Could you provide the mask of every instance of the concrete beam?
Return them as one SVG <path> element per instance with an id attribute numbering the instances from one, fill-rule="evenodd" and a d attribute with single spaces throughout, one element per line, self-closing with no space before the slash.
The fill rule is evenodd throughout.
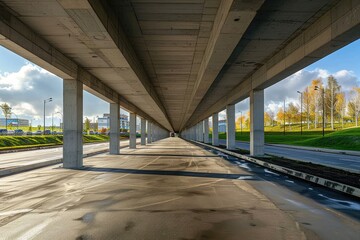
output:
<path id="1" fill-rule="evenodd" d="M 120 153 L 120 105 L 117 103 L 110 103 L 110 141 L 109 145 L 110 147 L 110 151 L 109 151 L 111 155 L 116 155 Z"/>
<path id="2" fill-rule="evenodd" d="M 166 127 L 172 130 L 173 128 L 168 120 L 169 119 L 165 108 L 159 98 L 156 92 L 154 87 L 150 81 L 146 72 L 141 62 L 138 58 L 131 44 L 123 30 L 119 18 L 113 10 L 107 3 L 106 1 L 96 0 L 81 0 L 87 2 L 91 5 L 92 9 L 99 19 L 98 20 L 102 23 L 104 28 L 106 29 L 106 33 L 111 37 L 115 44 L 121 52 L 122 56 L 120 57 L 125 60 L 124 62 L 129 69 L 128 70 L 133 77 L 131 80 L 131 84 L 137 91 L 143 93 L 141 94 L 147 93 L 149 97 L 145 96 L 147 103 L 153 105 L 154 108 L 158 108 L 167 120 Z"/>
<path id="3" fill-rule="evenodd" d="M 73 79 L 63 79 L 63 96 L 64 118 L 64 123 L 63 156 L 63 164 L 64 168 L 78 169 L 83 167 L 83 142 L 82 138 L 83 134 L 83 91 L 81 82 Z"/>
<path id="4" fill-rule="evenodd" d="M 50 44 L 11 13 L 4 7 L 0 5 L 0 44 L 5 47 L 54 74 L 64 79 L 76 79 L 84 84 L 84 90 L 89 92 L 110 103 L 117 103 L 121 102 L 122 107 L 131 112 L 133 112 L 156 123 L 157 121 L 111 88 L 88 71 L 83 68 L 70 58 L 66 56 Z"/>
<path id="5" fill-rule="evenodd" d="M 345 0 L 340 1 L 316 21 L 292 40 L 290 41 L 274 55 L 261 67 L 250 76 L 234 88 L 220 100 L 205 111 L 190 120 L 185 126 L 189 126 L 209 116 L 214 112 L 220 112 L 227 104 L 234 104 L 248 97 L 253 89 L 264 89 L 280 81 L 299 70 L 341 48 L 355 40 L 360 38 L 360 2 L 358 1 Z M 224 73 L 223 78 L 231 78 L 234 76 Z"/>
<path id="6" fill-rule="evenodd" d="M 260 156 L 264 155 L 264 90 L 255 90 L 250 92 L 250 155 L 255 156 Z"/>
<path id="7" fill-rule="evenodd" d="M 186 112 L 181 128 L 184 126 L 204 96 L 232 53 L 235 48 L 255 16 L 257 11 L 261 6 L 265 0 L 255 0 L 250 2 L 245 0 L 223 0 L 219 6 L 210 37 L 205 52 L 204 56 L 202 59 L 197 77 Z"/>

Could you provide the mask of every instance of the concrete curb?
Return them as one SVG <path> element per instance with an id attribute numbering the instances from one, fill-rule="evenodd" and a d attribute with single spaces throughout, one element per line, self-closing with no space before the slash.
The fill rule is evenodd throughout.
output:
<path id="1" fill-rule="evenodd" d="M 42 162 L 38 163 L 21 166 L 17 167 L 0 170 L 0 178 L 6 176 L 12 175 L 18 173 L 36 169 L 52 165 L 62 163 L 63 158 L 58 158 L 60 159 L 56 159 Z M 109 151 L 108 147 L 107 149 L 97 151 L 84 154 L 83 153 L 83 158 L 85 158 L 100 154 L 109 152 Z M 120 146 L 120 149 L 125 148 L 130 146 L 128 145 L 124 145 L 126 146 Z M 141 143 L 137 143 L 137 145 L 139 144 Z"/>
<path id="2" fill-rule="evenodd" d="M 55 159 L 47 161 L 22 166 L 16 167 L 0 170 L 0 177 L 2 177 L 12 175 L 18 173 L 36 169 L 49 166 L 57 164 L 62 163 L 63 158 L 57 158 L 59 159 Z M 108 149 L 104 150 L 100 150 L 98 151 L 85 154 L 83 154 L 83 158 L 85 158 L 99 154 L 105 153 L 109 151 Z"/>
<path id="3" fill-rule="evenodd" d="M 277 165 L 269 163 L 247 156 L 236 153 L 210 145 L 190 140 L 188 141 L 190 142 L 215 149 L 219 151 L 227 154 L 256 164 L 276 171 L 295 177 L 326 187 L 330 189 L 342 192 L 356 197 L 360 197 L 360 189 L 352 186 L 337 182 L 327 179 L 295 170 Z"/>

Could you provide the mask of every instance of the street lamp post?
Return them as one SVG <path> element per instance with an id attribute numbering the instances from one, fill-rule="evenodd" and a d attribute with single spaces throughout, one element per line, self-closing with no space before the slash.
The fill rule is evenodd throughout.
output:
<path id="1" fill-rule="evenodd" d="M 299 93 L 301 97 L 301 102 L 300 106 L 301 104 L 300 110 L 301 114 L 300 112 L 300 118 L 301 132 L 301 136 L 302 134 L 302 110 L 303 106 L 302 108 L 303 98 L 303 93 L 299 91 L 296 92 Z"/>
<path id="2" fill-rule="evenodd" d="M 44 102 L 44 114 L 43 119 L 44 127 L 43 130 L 44 128 L 43 133 L 45 136 L 45 129 L 46 131 L 45 126 L 45 109 L 46 103 L 51 102 L 52 102 L 52 98 L 47 98 L 49 99 L 45 99 Z"/>
<path id="3" fill-rule="evenodd" d="M 325 121 L 325 105 L 324 103 L 325 93 L 324 89 L 319 87 L 320 86 L 315 86 L 314 90 L 322 90 L 322 104 L 323 108 L 322 115 L 322 136 L 324 137 Z"/>

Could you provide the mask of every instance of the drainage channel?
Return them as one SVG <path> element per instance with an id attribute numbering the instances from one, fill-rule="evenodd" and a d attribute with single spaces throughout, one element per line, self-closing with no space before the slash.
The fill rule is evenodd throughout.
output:
<path id="1" fill-rule="evenodd" d="M 306 234 L 310 239 L 359 239 L 360 219 L 360 199 L 356 197 L 349 195 L 294 177 L 287 175 L 228 154 L 205 145 L 199 144 L 192 142 L 194 144 L 216 155 L 246 171 L 251 175 L 244 179 L 238 179 L 241 180 L 255 179 L 259 181 L 248 181 L 249 184 L 268 198 L 280 209 L 288 214 L 297 221 L 298 225 Z"/>

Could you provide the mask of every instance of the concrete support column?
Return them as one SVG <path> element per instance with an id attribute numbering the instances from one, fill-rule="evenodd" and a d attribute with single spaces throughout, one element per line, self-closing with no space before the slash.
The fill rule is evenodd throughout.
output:
<path id="1" fill-rule="evenodd" d="M 214 146 L 218 146 L 219 144 L 218 127 L 218 113 L 214 113 L 212 116 L 212 130 L 213 128 L 212 137 L 212 145 Z"/>
<path id="2" fill-rule="evenodd" d="M 141 119 L 141 145 L 146 145 L 146 119 L 142 118 Z"/>
<path id="3" fill-rule="evenodd" d="M 250 92 L 250 155 L 257 156 L 265 155 L 264 154 L 264 90 L 260 90 L 256 91 L 254 90 Z"/>
<path id="4" fill-rule="evenodd" d="M 131 149 L 135 149 L 136 147 L 136 114 L 134 113 L 130 113 L 130 142 L 129 146 Z"/>
<path id="5" fill-rule="evenodd" d="M 150 144 L 151 142 L 151 122 L 149 121 L 147 121 L 147 143 Z"/>
<path id="6" fill-rule="evenodd" d="M 117 103 L 110 103 L 110 144 L 109 142 L 110 150 L 110 154 L 115 155 L 119 154 L 120 150 L 120 131 L 119 133 L 120 125 L 120 105 Z"/>
<path id="7" fill-rule="evenodd" d="M 152 125 L 152 142 L 158 141 L 157 140 L 157 134 L 156 136 L 157 132 L 156 129 L 157 131 L 157 125 L 153 124 Z"/>
<path id="8" fill-rule="evenodd" d="M 204 142 L 204 127 L 203 122 L 202 120 L 199 124 L 199 140 L 200 142 Z"/>
<path id="9" fill-rule="evenodd" d="M 204 135 L 204 143 L 208 144 L 209 142 L 209 119 L 207 118 L 203 121 Z"/>
<path id="10" fill-rule="evenodd" d="M 64 128 L 63 132 L 64 136 L 63 141 L 63 167 L 66 168 L 78 169 L 83 167 L 83 142 L 82 138 L 83 126 L 83 86 L 81 82 L 77 80 L 69 79 L 63 79 L 63 93 L 64 121 Z"/>
<path id="11" fill-rule="evenodd" d="M 227 105 L 226 109 L 226 113 L 227 117 L 226 123 L 227 143 L 226 141 L 227 147 L 227 149 L 231 150 L 235 149 L 235 105 L 233 104 L 231 105 Z"/>

